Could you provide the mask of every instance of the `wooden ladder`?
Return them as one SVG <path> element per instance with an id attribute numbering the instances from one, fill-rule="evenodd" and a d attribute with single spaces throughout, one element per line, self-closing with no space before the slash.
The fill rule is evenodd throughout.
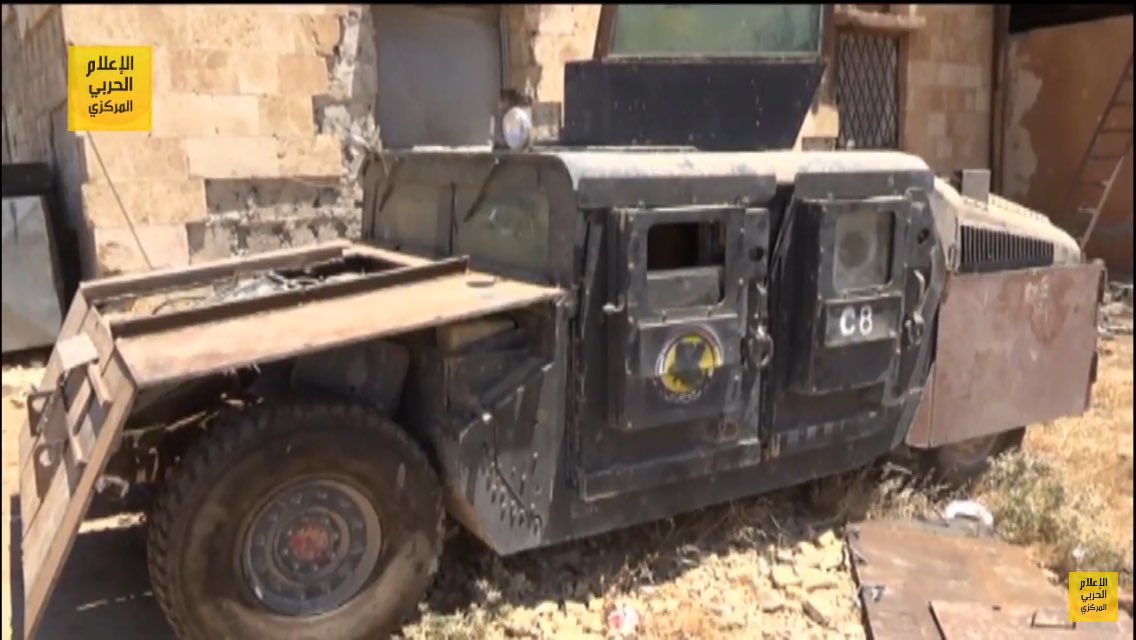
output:
<path id="1" fill-rule="evenodd" d="M 1080 163 L 1074 181 L 1066 200 L 1068 210 L 1072 210 L 1075 216 L 1089 219 L 1078 242 L 1082 250 L 1086 247 L 1099 221 L 1101 212 L 1120 173 L 1124 160 L 1132 148 L 1133 138 L 1133 61 L 1131 53 L 1127 64 L 1104 110 L 1099 117 L 1095 129 Z M 1101 179 L 1100 175 L 1105 169 L 1109 170 L 1106 178 Z"/>

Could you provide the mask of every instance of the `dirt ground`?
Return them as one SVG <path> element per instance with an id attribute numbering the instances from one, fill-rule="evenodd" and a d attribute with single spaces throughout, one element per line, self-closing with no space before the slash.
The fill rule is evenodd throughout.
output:
<path id="1" fill-rule="evenodd" d="M 756 636 L 794 638 L 863 637 L 853 583 L 838 532 L 801 508 L 791 493 L 749 500 L 560 547 L 498 559 L 461 534 L 448 545 L 436 584 L 420 614 L 402 630 L 406 638 L 605 637 L 621 614 L 632 619 L 638 637 L 752 638 Z M 1102 363 L 1090 413 L 1031 430 L 1025 448 L 1052 461 L 1067 484 L 1098 493 L 1112 508 L 1100 516 L 1101 526 L 1116 543 L 1131 549 L 1133 524 L 1133 351 L 1131 335 L 1102 342 Z M 43 640 L 83 639 L 160 640 L 172 637 L 150 593 L 142 544 L 137 528 L 99 521 L 86 524 L 63 575 L 40 635 Z M 17 430 L 23 419 L 23 396 L 39 378 L 39 368 L 25 364 L 4 366 L 3 449 L 3 633 L 0 640 L 11 639 L 9 508 L 17 489 Z"/>

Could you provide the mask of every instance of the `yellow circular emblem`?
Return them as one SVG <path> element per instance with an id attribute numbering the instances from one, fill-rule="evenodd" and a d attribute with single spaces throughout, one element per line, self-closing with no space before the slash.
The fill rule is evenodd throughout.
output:
<path id="1" fill-rule="evenodd" d="M 660 383 L 668 397 L 673 400 L 689 401 L 698 398 L 708 383 L 714 370 L 722 365 L 721 350 L 715 341 L 701 332 L 693 332 L 669 341 L 662 351 L 658 360 L 656 372 Z"/>

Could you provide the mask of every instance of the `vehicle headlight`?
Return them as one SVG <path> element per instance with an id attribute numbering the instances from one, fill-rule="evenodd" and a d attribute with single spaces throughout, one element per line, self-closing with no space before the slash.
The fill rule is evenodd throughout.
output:
<path id="1" fill-rule="evenodd" d="M 531 117 L 527 109 L 520 107 L 514 106 L 505 113 L 502 119 L 502 130 L 505 143 L 512 150 L 517 151 L 525 149 L 530 145 L 532 138 L 532 126 Z"/>
<path id="2" fill-rule="evenodd" d="M 833 282 L 835 289 L 839 291 L 855 290 L 885 284 L 889 281 L 894 217 L 890 211 L 857 211 L 837 215 L 835 223 L 835 248 Z"/>

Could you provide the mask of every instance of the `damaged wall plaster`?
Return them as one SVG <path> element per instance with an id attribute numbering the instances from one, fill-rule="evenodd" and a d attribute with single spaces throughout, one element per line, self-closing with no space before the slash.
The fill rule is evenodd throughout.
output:
<path id="1" fill-rule="evenodd" d="M 340 38 L 326 59 L 329 80 L 327 93 L 312 97 L 316 134 L 334 135 L 342 146 L 343 166 L 339 178 L 291 176 L 275 178 L 211 179 L 205 181 L 206 221 L 187 226 L 190 255 L 195 262 L 344 237 L 357 238 L 360 232 L 362 189 L 358 179 L 364 159 L 362 151 L 348 143 L 350 134 L 368 137 L 374 135 L 378 77 L 374 29 L 370 8 L 365 5 L 350 5 L 340 17 Z"/>

